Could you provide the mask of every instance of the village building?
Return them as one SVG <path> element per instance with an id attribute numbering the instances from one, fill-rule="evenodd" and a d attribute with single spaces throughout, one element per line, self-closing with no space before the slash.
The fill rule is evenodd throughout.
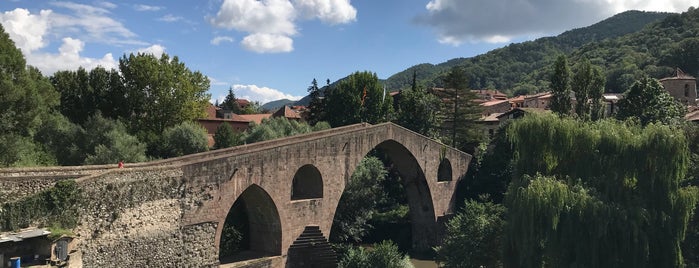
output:
<path id="1" fill-rule="evenodd" d="M 660 82 L 670 95 L 683 104 L 687 106 L 697 106 L 697 101 L 696 78 L 686 74 L 680 69 L 676 68 L 674 76 L 664 78 L 659 80 Z"/>
<path id="2" fill-rule="evenodd" d="M 258 125 L 261 124 L 263 120 L 273 117 L 284 117 L 290 120 L 298 121 L 302 121 L 301 113 L 305 110 L 305 106 L 284 106 L 273 113 L 251 114 L 238 114 L 231 112 L 233 111 L 222 110 L 212 104 L 209 104 L 206 109 L 207 118 L 196 119 L 197 121 L 207 132 L 207 138 L 209 147 L 214 146 L 214 138 L 216 131 L 221 124 L 228 124 L 232 127 L 234 132 L 241 133 L 247 130 L 254 124 Z M 236 100 L 241 107 L 245 107 L 242 105 L 249 105 L 250 101 L 238 99 Z"/>

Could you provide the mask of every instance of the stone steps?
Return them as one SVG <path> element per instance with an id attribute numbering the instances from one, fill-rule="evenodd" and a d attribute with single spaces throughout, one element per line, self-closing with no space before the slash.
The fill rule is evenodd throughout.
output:
<path id="1" fill-rule="evenodd" d="M 305 227 L 302 233 L 291 245 L 288 252 L 288 259 L 289 267 L 311 267 L 316 268 L 337 267 L 338 262 L 336 254 L 318 226 L 311 225 Z"/>

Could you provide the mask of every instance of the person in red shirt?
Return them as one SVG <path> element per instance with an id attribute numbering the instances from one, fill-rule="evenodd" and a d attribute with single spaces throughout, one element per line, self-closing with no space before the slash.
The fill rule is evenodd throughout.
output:
<path id="1" fill-rule="evenodd" d="M 124 165 L 123 161 L 119 161 L 118 166 L 118 168 L 123 168 L 124 166 Z"/>

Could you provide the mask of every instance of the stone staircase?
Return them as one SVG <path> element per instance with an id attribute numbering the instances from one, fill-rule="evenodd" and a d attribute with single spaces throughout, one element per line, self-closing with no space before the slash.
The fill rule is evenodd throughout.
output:
<path id="1" fill-rule="evenodd" d="M 287 267 L 292 268 L 298 267 L 319 268 L 332 268 L 337 267 L 338 263 L 337 259 L 337 255 L 332 248 L 318 226 L 311 225 L 305 227 L 301 235 L 293 242 L 288 251 Z"/>

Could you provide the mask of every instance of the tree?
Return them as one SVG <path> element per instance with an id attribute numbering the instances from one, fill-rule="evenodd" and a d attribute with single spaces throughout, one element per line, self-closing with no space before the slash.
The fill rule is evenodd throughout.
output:
<path id="1" fill-rule="evenodd" d="M 128 133 L 126 125 L 120 121 L 103 117 L 99 112 L 89 118 L 84 124 L 84 134 L 77 142 L 82 142 L 83 154 L 85 157 L 84 164 L 114 164 L 120 161 L 131 162 L 142 162 L 147 160 L 146 155 L 146 145 L 133 136 Z"/>
<path id="2" fill-rule="evenodd" d="M 321 93 L 318 87 L 316 79 L 314 78 L 311 84 L 308 89 L 310 99 L 305 116 L 305 119 L 310 125 L 314 125 L 325 118 L 323 100 L 321 97 Z"/>
<path id="3" fill-rule="evenodd" d="M 16 166 L 54 164 L 56 160 L 40 146 L 34 144 L 32 137 L 38 127 L 42 124 L 44 116 L 51 113 L 52 109 L 59 103 L 58 95 L 46 78 L 35 68 L 26 66 L 25 58 L 0 24 L 0 166 Z"/>
<path id="4" fill-rule="evenodd" d="M 215 132 L 214 139 L 214 144 L 213 149 L 219 149 L 226 148 L 238 145 L 241 143 L 240 139 L 240 135 L 236 134 L 230 124 L 225 122 L 219 126 Z"/>
<path id="5" fill-rule="evenodd" d="M 85 158 L 85 153 L 82 146 L 86 133 L 82 127 L 72 122 L 66 117 L 59 113 L 47 115 L 44 119 L 44 123 L 38 129 L 34 137 L 34 141 L 42 146 L 56 158 L 57 164 L 62 165 L 69 165 L 73 166 L 82 164 Z"/>
<path id="6" fill-rule="evenodd" d="M 377 204 L 383 195 L 383 190 L 381 184 L 385 179 L 388 174 L 384 167 L 383 163 L 376 157 L 365 157 L 356 168 L 345 188 L 340 200 L 333 219 L 333 223 L 330 234 L 330 241 L 337 242 L 359 242 L 369 231 L 371 227 L 367 222 L 376 212 L 376 208 Z"/>
<path id="7" fill-rule="evenodd" d="M 646 125 L 650 123 L 663 123 L 667 124 L 680 121 L 687 110 L 667 92 L 658 81 L 649 77 L 645 77 L 634 83 L 631 87 L 625 94 L 624 98 L 618 102 L 619 110 L 616 117 L 621 120 L 632 118 L 637 119 L 642 125 Z"/>
<path id="8" fill-rule="evenodd" d="M 335 127 L 364 122 L 374 124 L 389 121 L 392 116 L 393 110 L 392 99 L 387 94 L 379 82 L 378 78 L 375 73 L 366 72 L 356 72 L 339 82 L 335 88 L 326 89 L 325 119 L 331 126 Z"/>
<path id="9" fill-rule="evenodd" d="M 553 112 L 560 115 L 566 115 L 570 114 L 572 107 L 570 96 L 571 90 L 570 79 L 571 81 L 571 72 L 568 66 L 568 63 L 565 55 L 560 55 L 557 59 L 554 65 L 554 70 L 551 76 L 551 83 L 552 95 L 550 107 Z"/>
<path id="10" fill-rule="evenodd" d="M 427 93 L 423 88 L 416 85 L 409 90 L 405 90 L 400 93 L 402 96 L 397 105 L 398 109 L 394 122 L 413 131 L 429 137 L 437 137 L 439 128 L 441 124 L 439 113 L 441 106 L 441 101 L 435 95 Z"/>
<path id="11" fill-rule="evenodd" d="M 507 267 L 542 267 L 544 262 L 552 267 L 677 267 L 684 265 L 680 244 L 683 239 L 692 210 L 699 199 L 699 190 L 694 186 L 685 186 L 688 161 L 687 141 L 684 135 L 676 135 L 682 130 L 663 125 L 650 124 L 646 127 L 610 120 L 605 120 L 589 123 L 547 115 L 530 115 L 512 123 L 507 131 L 514 150 L 515 174 L 506 194 L 507 220 L 504 260 Z"/>
<path id="12" fill-rule="evenodd" d="M 575 93 L 576 101 L 575 112 L 578 118 L 585 120 L 598 119 L 600 118 L 602 95 L 604 91 L 605 80 L 599 67 L 593 67 L 591 63 L 587 60 L 584 60 L 578 67 L 573 78 L 572 85 L 572 89 Z"/>
<path id="13" fill-rule="evenodd" d="M 210 95 L 206 93 L 209 88 L 209 79 L 200 72 L 189 70 L 177 56 L 170 58 L 167 54 L 163 54 L 158 58 L 150 54 L 124 55 L 119 61 L 119 66 L 129 101 L 133 108 L 129 117 L 132 131 L 137 133 L 139 138 L 147 143 L 150 151 L 154 150 L 158 141 L 158 136 L 168 128 L 203 117 Z"/>
<path id="14" fill-rule="evenodd" d="M 339 267 L 344 268 L 357 268 L 374 267 L 397 268 L 414 268 L 408 256 L 400 252 L 395 244 L 390 241 L 384 241 L 380 243 L 374 244 L 370 250 L 366 250 L 362 247 L 350 248 L 344 256 L 340 259 Z"/>
<path id="15" fill-rule="evenodd" d="M 208 149 L 208 139 L 206 130 L 197 123 L 189 122 L 184 122 L 180 124 L 169 128 L 164 131 L 161 138 L 161 144 L 160 156 L 166 158 L 175 157 L 202 152 L 207 151 Z"/>
<path id="16" fill-rule="evenodd" d="M 446 232 L 442 245 L 435 248 L 441 267 L 461 267 L 465 268 L 470 267 L 476 268 L 483 267 L 498 267 L 502 266 L 501 259 L 501 250 L 505 211 L 504 207 L 490 202 L 482 203 L 476 201 L 470 200 L 465 202 L 464 209 L 456 214 L 446 225 Z"/>
<path id="17" fill-rule="evenodd" d="M 467 89 L 468 80 L 462 68 L 455 65 L 449 72 L 444 79 L 445 89 L 449 95 L 448 99 L 444 108 L 441 112 L 444 119 L 443 132 L 451 142 L 452 146 L 463 151 L 469 152 L 473 152 L 473 148 L 485 138 L 479 124 L 475 123 L 481 117 L 481 109 L 479 105 L 473 101 L 476 97 L 475 93 Z"/>
<path id="18" fill-rule="evenodd" d="M 222 109 L 230 111 L 236 114 L 241 114 L 242 110 L 233 91 L 233 88 L 231 87 L 228 92 L 224 100 L 220 105 Z"/>

